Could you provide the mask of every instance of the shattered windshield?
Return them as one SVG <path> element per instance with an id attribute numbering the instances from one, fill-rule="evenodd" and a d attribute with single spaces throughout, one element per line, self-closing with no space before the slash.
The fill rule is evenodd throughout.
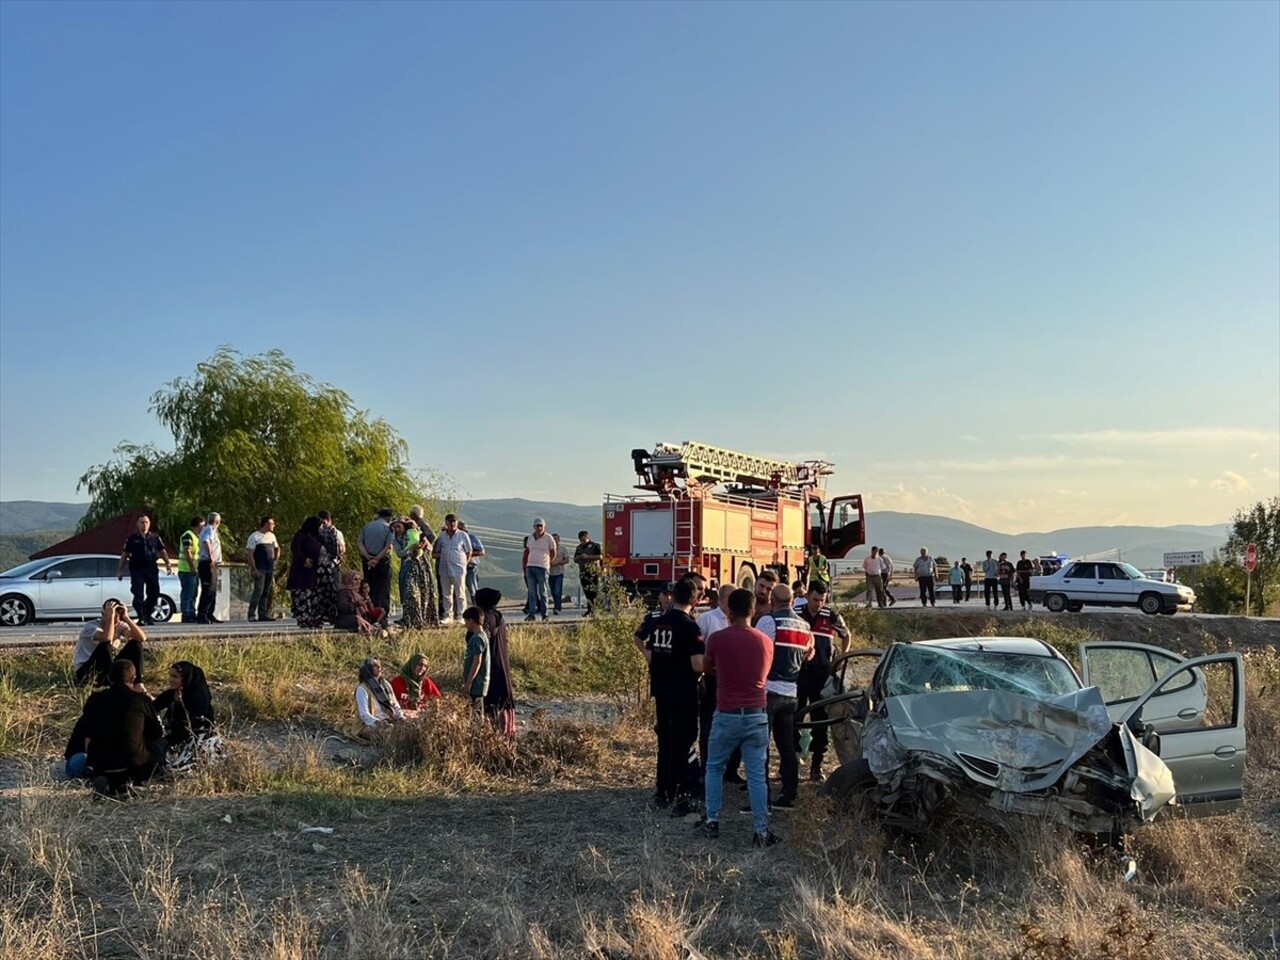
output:
<path id="1" fill-rule="evenodd" d="M 923 693 L 949 691 L 999 690 L 1045 700 L 1080 690 L 1080 684 L 1068 664 L 1054 657 L 992 652 L 979 650 L 953 650 L 909 644 L 895 645 L 885 668 L 884 689 L 888 697 Z"/>

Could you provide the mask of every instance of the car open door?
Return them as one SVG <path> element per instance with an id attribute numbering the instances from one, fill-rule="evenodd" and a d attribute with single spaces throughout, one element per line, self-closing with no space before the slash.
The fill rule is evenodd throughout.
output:
<path id="1" fill-rule="evenodd" d="M 865 543 L 865 519 L 861 495 L 834 497 L 827 506 L 825 532 L 822 553 L 830 559 L 842 559 L 854 548 Z"/>
<path id="2" fill-rule="evenodd" d="M 868 705 L 867 690 L 885 652 L 877 649 L 860 649 L 840 654 L 832 660 L 831 676 L 822 699 L 811 703 L 796 714 L 795 725 L 797 729 L 828 728 L 830 740 L 841 763 L 847 763 L 861 755 L 861 735 L 863 722 Z"/>
<path id="3" fill-rule="evenodd" d="M 1242 655 L 1237 653 L 1211 655 L 1185 661 L 1157 681 L 1130 705 L 1120 722 L 1133 725 L 1151 723 L 1160 735 L 1159 755 L 1172 772 L 1179 806 L 1189 815 L 1225 813 L 1240 806 L 1243 798 L 1242 786 L 1246 753 L 1244 676 Z M 1146 712 L 1160 700 L 1166 688 L 1186 689 L 1188 677 L 1196 675 L 1206 680 L 1207 703 L 1193 726 L 1180 719 L 1176 723 L 1154 721 Z"/>
<path id="4" fill-rule="evenodd" d="M 1113 720 L 1118 721 L 1128 713 L 1131 705 L 1158 681 L 1185 662 L 1185 658 L 1168 650 L 1150 645 L 1115 641 L 1083 643 L 1079 649 L 1083 682 L 1085 686 L 1098 686 Z M 1144 710 L 1144 722 L 1153 724 L 1159 732 L 1184 727 L 1191 729 L 1198 727 L 1208 698 L 1205 676 L 1194 670 L 1180 675 L 1179 682 L 1164 686 Z"/>

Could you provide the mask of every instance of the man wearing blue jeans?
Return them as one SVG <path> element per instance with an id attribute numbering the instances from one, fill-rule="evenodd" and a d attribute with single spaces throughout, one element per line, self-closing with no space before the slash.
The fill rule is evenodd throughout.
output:
<path id="1" fill-rule="evenodd" d="M 749 626 L 754 607 L 754 598 L 750 590 L 734 590 L 727 601 L 730 626 L 715 632 L 707 641 L 703 664 L 704 673 L 716 676 L 716 709 L 711 728 L 705 784 L 705 817 L 696 828 L 709 838 L 719 838 L 719 817 L 723 803 L 723 775 L 729 756 L 735 749 L 740 747 L 745 767 L 754 829 L 753 844 L 759 847 L 775 845 L 779 839 L 769 831 L 766 758 L 769 736 L 769 722 L 766 710 L 766 682 L 773 654 L 773 645 L 765 634 Z"/>
<path id="2" fill-rule="evenodd" d="M 542 518 L 535 518 L 533 524 L 533 535 L 525 537 L 524 563 L 527 598 L 525 612 L 525 621 L 534 621 L 539 614 L 544 622 L 547 618 L 547 588 L 549 572 L 556 553 L 555 542 L 550 534 L 546 533 L 545 524 Z"/>

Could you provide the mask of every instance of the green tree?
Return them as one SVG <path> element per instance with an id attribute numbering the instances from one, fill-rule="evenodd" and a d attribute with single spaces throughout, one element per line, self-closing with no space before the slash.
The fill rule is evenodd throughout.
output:
<path id="1" fill-rule="evenodd" d="M 83 530 L 139 505 L 154 509 L 159 527 L 173 539 L 194 514 L 217 510 L 224 519 L 224 548 L 229 559 L 240 554 L 243 539 L 264 514 L 273 514 L 287 559 L 287 542 L 306 516 L 327 508 L 340 528 L 355 532 L 380 505 L 405 512 L 416 502 L 438 515 L 443 476 L 417 473 L 409 468 L 407 445 L 386 421 L 355 409 L 346 392 L 299 372 L 279 349 L 248 357 L 225 345 L 197 367 L 194 376 L 172 380 L 151 398 L 150 410 L 173 435 L 173 451 L 126 442 L 118 445 L 110 462 L 89 468 L 77 484 L 91 495 L 91 505 L 80 526 Z M 348 560 L 357 553 L 350 535 Z"/>
<path id="2" fill-rule="evenodd" d="M 1260 615 L 1265 611 L 1269 586 L 1275 585 L 1280 568 L 1280 497 L 1272 497 L 1237 512 L 1232 519 L 1230 532 L 1223 549 L 1231 565 L 1242 566 L 1246 546 L 1251 543 L 1257 547 L 1257 566 L 1253 573 L 1252 594 L 1252 613 Z"/>
<path id="3" fill-rule="evenodd" d="M 1177 578 L 1184 583 L 1193 583 L 1197 599 L 1197 610 L 1211 614 L 1226 614 L 1237 613 L 1244 607 L 1245 593 L 1244 569 L 1238 564 L 1228 564 L 1216 557 L 1209 562 L 1194 568 L 1179 569 Z"/>

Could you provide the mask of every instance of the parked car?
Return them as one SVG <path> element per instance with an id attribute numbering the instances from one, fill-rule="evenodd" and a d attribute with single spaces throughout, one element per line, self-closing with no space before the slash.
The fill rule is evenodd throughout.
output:
<path id="1" fill-rule="evenodd" d="M 83 619 L 99 615 L 105 601 L 112 598 L 130 606 L 132 598 L 127 569 L 123 581 L 116 578 L 118 556 L 99 554 L 77 554 L 32 561 L 0 573 L 0 626 L 19 626 L 38 620 Z M 152 618 L 157 622 L 169 621 L 176 610 L 181 591 L 178 577 L 160 571 L 160 593 Z"/>
<path id="2" fill-rule="evenodd" d="M 1135 606 L 1148 614 L 1173 614 L 1180 609 L 1190 609 L 1196 599 L 1194 592 L 1184 585 L 1150 579 L 1140 570 L 1125 562 L 1073 561 L 1049 576 L 1032 576 L 1030 583 L 1030 597 L 1033 603 L 1042 602 L 1051 612 L 1077 612 L 1086 605 L 1109 606 Z"/>
<path id="3" fill-rule="evenodd" d="M 837 657 L 827 698 L 805 708 L 797 719 L 802 727 L 828 724 L 840 765 L 822 788 L 836 798 L 863 794 L 882 807 L 888 822 L 919 830 L 947 808 L 996 818 L 1012 813 L 1044 816 L 1083 833 L 1120 834 L 1176 807 L 1189 814 L 1224 813 L 1241 805 L 1245 752 L 1243 660 L 1236 652 L 1187 660 L 1159 647 L 1119 642 L 1085 643 L 1080 649 L 1084 680 L 1058 651 L 1041 640 L 1026 638 L 959 638 L 895 644 L 886 651 L 860 650 Z M 874 668 L 866 685 L 848 677 L 858 666 Z M 813 721 L 814 709 L 825 710 L 827 720 Z"/>

